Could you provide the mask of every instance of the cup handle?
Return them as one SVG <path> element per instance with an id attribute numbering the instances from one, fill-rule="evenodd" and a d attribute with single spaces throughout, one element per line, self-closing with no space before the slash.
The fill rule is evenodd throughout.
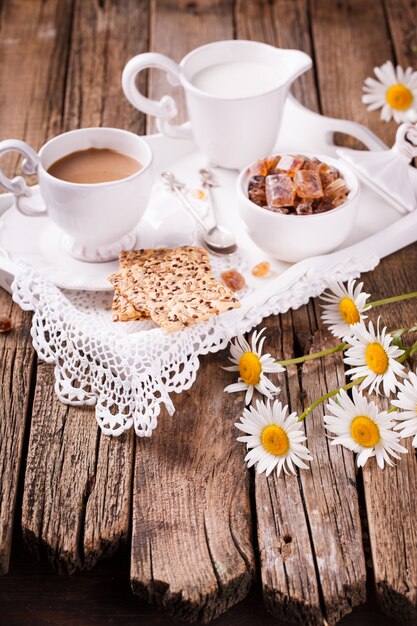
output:
<path id="1" fill-rule="evenodd" d="M 170 124 L 170 120 L 176 116 L 178 111 L 175 101 L 172 97 L 167 95 L 162 97 L 161 101 L 155 101 L 148 98 L 139 92 L 135 83 L 136 76 L 144 69 L 155 68 L 163 70 L 167 73 L 167 78 L 169 83 L 174 86 L 178 86 L 180 83 L 179 79 L 180 69 L 178 65 L 172 60 L 166 56 L 158 53 L 143 53 L 132 58 L 126 65 L 122 74 L 122 87 L 125 95 L 128 100 L 134 107 L 143 112 L 157 118 L 156 122 L 158 130 L 168 137 L 187 139 L 192 137 L 190 122 L 180 125 Z"/>
<path id="2" fill-rule="evenodd" d="M 23 177 L 19 176 L 12 179 L 8 178 L 0 169 L 0 185 L 15 196 L 15 203 L 18 210 L 26 216 L 41 216 L 47 214 L 47 210 L 41 198 L 39 189 L 34 190 L 27 185 Z M 16 151 L 22 154 L 25 158 L 22 164 L 22 170 L 24 174 L 29 175 L 37 173 L 38 168 L 40 161 L 36 152 L 25 142 L 18 140 L 5 140 L 0 143 L 0 157 L 10 151 Z"/>

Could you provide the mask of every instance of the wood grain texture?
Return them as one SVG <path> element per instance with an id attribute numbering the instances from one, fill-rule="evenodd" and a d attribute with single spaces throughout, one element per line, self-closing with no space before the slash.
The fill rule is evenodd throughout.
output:
<path id="1" fill-rule="evenodd" d="M 379 113 L 367 112 L 359 97 L 363 79 L 372 73 L 372 68 L 395 56 L 405 64 L 408 57 L 403 48 L 399 31 L 412 33 L 414 22 L 411 16 L 415 10 L 412 3 L 405 3 L 400 22 L 398 18 L 401 3 L 387 2 L 387 14 L 380 3 L 345 2 L 333 3 L 322 0 L 313 3 L 311 18 L 315 44 L 318 79 L 323 111 L 327 115 L 349 118 L 367 125 L 389 144 L 393 142 L 396 126 L 393 122 L 386 124 L 379 119 Z M 372 549 L 374 573 L 378 599 L 382 607 L 394 616 L 401 616 L 405 621 L 415 619 L 417 574 L 414 559 L 404 556 L 404 545 L 408 553 L 417 554 L 417 545 L 415 534 L 409 532 L 409 518 L 415 529 L 417 514 L 417 507 L 408 516 L 408 503 L 401 499 L 399 509 L 392 482 L 388 477 L 392 471 L 381 473 L 372 462 L 364 471 L 367 518 Z M 416 274 L 412 269 L 417 261 L 417 247 L 415 244 L 381 261 L 375 271 L 365 277 L 366 286 L 375 299 L 416 288 Z M 415 303 L 403 303 L 395 307 L 378 311 L 391 328 L 415 323 Z M 409 485 L 402 491 L 413 490 L 414 470 L 410 469 L 410 464 L 414 467 L 416 460 L 414 455 L 394 469 L 398 484 Z M 389 45 L 388 26 L 393 34 L 394 49 Z M 339 69 L 343 63 L 348 64 L 350 71 L 341 73 Z M 400 513 L 402 504 L 407 511 L 406 516 Z M 357 100 L 351 94 L 358 94 Z M 404 567 L 404 557 L 408 566 Z"/>
<path id="2" fill-rule="evenodd" d="M 416 451 L 411 447 L 411 438 L 403 441 L 409 452 L 392 468 L 388 467 L 381 473 L 373 458 L 364 468 L 363 475 L 374 575 L 378 600 L 383 611 L 402 623 L 411 625 L 417 623 L 417 534 L 416 525 L 417 497 L 416 493 L 417 473 Z"/>
<path id="3" fill-rule="evenodd" d="M 185 392 L 175 401 L 177 412 L 171 420 L 165 415 L 159 418 L 158 436 L 137 443 L 133 500 L 131 579 L 135 593 L 166 608 L 172 613 L 189 621 L 208 621 L 239 601 L 247 594 L 252 578 L 254 565 L 250 534 L 248 478 L 243 470 L 243 451 L 234 441 L 233 422 L 238 416 L 240 403 L 219 391 L 226 383 L 224 373 L 219 368 L 225 356 L 208 356 L 203 359 L 197 381 L 189 394 Z M 214 40 L 233 37 L 231 3 L 227 1 L 205 2 L 199 1 L 191 3 L 151 2 L 151 49 L 169 54 L 177 60 L 194 46 Z M 149 93 L 154 99 L 168 93 L 165 77 L 160 73 L 151 75 Z M 183 101 L 180 96 L 176 101 L 183 113 Z M 201 403 L 201 398 L 209 398 L 209 402 Z"/>
<path id="4" fill-rule="evenodd" d="M 248 480 L 243 463 L 244 450 L 235 440 L 234 424 L 242 407 L 241 399 L 220 392 L 231 377 L 219 367 L 225 363 L 225 354 L 219 354 L 204 358 L 197 380 L 190 392 L 183 392 L 176 400 L 176 414 L 171 418 L 165 415 L 160 420 L 157 437 L 138 442 L 137 449 L 133 498 L 133 525 L 131 571 L 132 588 L 138 595 L 167 609 L 177 617 L 190 621 L 208 621 L 239 601 L 247 594 L 253 576 L 254 560 L 250 536 L 251 519 L 249 505 Z M 202 397 L 211 399 L 202 404 Z"/>
<path id="5" fill-rule="evenodd" d="M 303 501 L 303 494 L 298 477 L 284 474 L 278 478 L 274 472 L 267 478 L 263 475 L 255 475 L 256 509 L 261 575 L 264 599 L 267 609 L 275 616 L 286 621 L 301 624 L 322 624 L 322 614 L 320 604 L 320 589 L 317 577 L 309 530 L 309 525 Z M 272 317 L 265 321 L 268 330 L 265 351 L 283 359 L 283 332 L 287 333 L 286 343 L 293 340 L 292 328 L 282 328 L 281 323 L 285 316 L 278 318 Z M 281 386 L 280 400 L 284 405 L 289 404 L 288 385 L 284 374 L 272 378 Z M 287 379 L 292 388 L 298 376 L 297 368 L 290 368 Z M 296 406 L 290 405 L 291 411 L 296 410 Z"/>
<path id="6" fill-rule="evenodd" d="M 320 93 L 321 108 L 323 114 L 352 120 L 364 124 L 388 143 L 393 143 L 397 126 L 393 120 L 388 124 L 380 120 L 379 112 L 369 112 L 361 101 L 363 82 L 367 76 L 371 76 L 374 67 L 392 58 L 392 51 L 382 2 L 364 2 L 360 0 L 312 0 L 310 16 L 315 55 L 317 79 Z"/>
<path id="7" fill-rule="evenodd" d="M 71 27 L 72 0 L 35 0 L 29 3 L 24 0 L 11 0 L 2 4 L 0 11 L 0 83 L 8 87 L 0 89 L 0 139 L 13 138 L 27 140 L 37 151 L 46 140 L 60 131 L 60 114 L 65 84 L 68 47 Z M 2 159 L 2 165 L 8 174 L 15 174 L 19 159 L 16 154 L 11 154 Z"/>
<path id="8" fill-rule="evenodd" d="M 293 48 L 302 50 L 314 58 L 314 51 L 310 34 L 308 0 L 236 0 L 235 8 L 236 38 L 262 41 L 271 45 L 283 48 Z M 315 111 L 319 111 L 319 102 L 315 80 L 315 67 L 313 69 L 305 73 L 293 83 L 291 90 L 295 97 L 307 107 Z"/>
<path id="9" fill-rule="evenodd" d="M 31 345 L 29 332 L 31 315 L 24 312 L 16 305 L 12 303 L 10 296 L 0 289 L 0 314 L 7 316 L 11 319 L 13 329 L 8 333 L 0 334 L 0 478 L 0 575 L 8 573 L 17 491 L 22 460 L 23 446 L 27 419 L 30 414 L 31 390 L 31 379 L 35 363 L 35 356 Z"/>
<path id="10" fill-rule="evenodd" d="M 366 574 L 354 461 L 353 454 L 341 447 L 331 446 L 325 432 L 323 421 L 326 405 L 322 405 L 312 412 L 306 420 L 305 426 L 310 451 L 314 458 L 309 472 L 301 472 L 300 476 L 307 518 L 309 522 L 312 545 L 321 590 L 323 615 L 329 624 L 335 624 L 354 607 L 365 601 Z M 338 354 L 320 360 L 305 363 L 301 369 L 301 390 L 295 375 L 289 382 L 292 408 L 302 394 L 303 405 L 307 406 L 315 399 L 344 384 L 345 380 L 342 356 Z M 309 351 L 315 352 L 335 345 L 335 339 L 327 331 L 316 331 Z M 291 345 L 287 345 L 288 351 L 283 353 L 289 355 L 292 351 Z M 298 321 L 297 332 L 304 330 Z"/>
<path id="11" fill-rule="evenodd" d="M 233 38 L 233 0 L 178 0 L 174 2 L 167 0 L 150 0 L 151 9 L 150 30 L 150 50 L 165 54 L 178 63 L 184 55 L 194 48 L 213 41 Z M 170 95 L 174 97 L 179 112 L 172 122 L 181 123 L 187 119 L 184 94 L 181 87 L 171 87 L 167 81 L 165 72 L 157 70 L 149 70 L 149 98 L 158 100 L 164 95 Z M 148 118 L 147 134 L 156 132 L 155 118 Z"/>
<path id="12" fill-rule="evenodd" d="M 144 116 L 131 106 L 125 98 L 121 86 L 121 76 L 124 66 L 131 57 L 148 49 L 148 26 L 149 16 L 147 0 L 102 0 L 98 2 L 85 2 L 81 0 L 75 0 L 64 109 L 63 122 L 63 130 L 91 126 L 113 126 L 123 128 L 140 134 L 144 134 Z M 141 88 L 146 90 L 146 83 L 142 77 Z"/>
<path id="13" fill-rule="evenodd" d="M 65 78 L 65 45 L 58 46 L 58 42 L 64 42 L 68 39 L 71 2 L 54 0 L 46 3 L 36 0 L 30 3 L 30 15 L 28 3 L 21 0 L 12 0 L 0 6 L 0 132 L 0 139 L 11 137 L 28 141 L 37 149 L 48 138 L 56 132 L 53 116 L 49 115 L 49 111 L 61 102 Z M 8 569 L 15 509 L 17 486 L 22 461 L 23 445 L 27 412 L 30 407 L 30 381 L 34 358 L 29 331 L 31 316 L 12 304 L 11 297 L 0 289 L 0 310 L 11 317 L 15 328 L 10 334 L 1 336 L 1 364 L 0 473 L 0 573 L 6 573 Z M 19 157 L 14 153 L 2 158 L 2 167 L 8 175 L 14 175 L 18 171 Z M 22 14 L 26 14 L 26 19 L 21 19 Z"/>
<path id="14" fill-rule="evenodd" d="M 405 68 L 409 65 L 415 70 L 417 66 L 417 6 L 414 0 L 384 0 L 384 4 L 386 12 L 387 21 L 394 50 L 395 60 Z"/>
<path id="15" fill-rule="evenodd" d="M 417 496 L 415 487 L 417 478 L 417 465 L 416 450 L 411 448 L 409 439 L 402 441 L 410 452 L 399 460 L 394 468 L 386 467 L 382 473 L 372 458 L 363 469 L 363 477 L 369 535 L 372 554 L 373 577 L 376 588 L 377 599 L 383 611 L 404 624 L 411 625 L 417 622 Z M 417 245 L 414 244 L 390 257 L 373 272 L 364 277 L 367 290 L 378 298 L 386 295 L 417 290 L 417 274 L 412 270 L 417 262 Z M 410 300 L 395 305 L 385 306 L 371 313 L 375 321 L 379 314 L 388 328 L 413 326 L 417 320 L 416 301 Z M 381 403 L 386 409 L 390 405 L 386 401 L 385 406 Z M 416 362 L 411 366 L 415 370 Z"/>
<path id="16" fill-rule="evenodd" d="M 323 424 L 323 407 L 319 407 L 306 419 L 305 426 L 309 449 L 314 458 L 308 470 L 299 472 L 299 477 L 270 477 L 256 476 L 255 482 L 262 579 L 267 606 L 277 616 L 291 622 L 306 624 L 335 624 L 355 606 L 365 601 L 366 570 L 361 537 L 361 527 L 353 455 L 345 450 L 328 446 Z M 299 371 L 295 366 L 288 367 L 286 377 L 280 376 L 282 402 L 298 413 L 315 398 L 344 383 L 344 370 L 341 355 L 307 363 Z M 314 329 L 314 321 L 310 327 L 308 312 L 305 308 L 297 312 L 295 320 L 290 313 L 281 317 L 281 327 L 272 317 L 268 321 L 268 338 L 265 350 L 286 359 L 293 357 L 295 340 L 303 351 L 316 351 L 334 345 L 334 339 L 324 332 L 316 332 L 311 343 L 311 334 Z"/>
<path id="17" fill-rule="evenodd" d="M 26 474 L 22 521 L 24 536 L 33 549 L 43 548 L 53 566 L 70 571 L 83 567 L 92 567 L 99 558 L 110 555 L 128 538 L 130 523 L 134 441 L 133 431 L 118 439 L 100 437 L 93 409 L 64 407 L 47 387 L 53 388 L 53 369 L 43 365 L 36 392 Z M 108 0 L 99 3 L 74 1 L 65 94 L 56 115 L 61 115 L 62 131 L 83 126 L 119 126 L 143 133 L 144 118 L 126 102 L 120 84 L 121 71 L 129 58 L 147 47 L 147 2 L 115 2 Z M 40 400 L 48 393 L 48 404 Z M 50 436 L 44 437 L 45 428 Z"/>
<path id="18" fill-rule="evenodd" d="M 256 477 L 256 496 L 262 580 L 267 605 L 272 612 L 288 620 L 302 623 L 321 624 L 324 618 L 329 623 L 335 623 L 356 605 L 364 601 L 366 576 L 354 469 L 351 455 L 345 455 L 326 446 L 321 412 L 317 410 L 306 425 L 315 459 L 309 472 L 301 472 L 300 479 Z M 264 39 L 269 43 L 283 47 L 300 47 L 315 59 L 317 42 L 311 40 L 306 2 L 279 2 L 238 2 L 237 17 L 237 34 L 241 37 Z M 311 391 L 314 397 L 337 385 L 337 379 L 344 378 L 344 369 L 340 360 L 326 362 L 327 367 L 310 364 L 303 367 L 301 389 L 297 370 L 293 367 L 288 374 L 289 395 L 285 401 L 290 403 L 292 410 L 301 411 L 300 395 Z M 289 315 L 282 316 L 282 337 L 277 336 L 274 343 L 270 343 L 271 353 L 283 352 L 290 359 L 300 336 L 310 337 L 315 325 L 310 323 L 308 311 L 305 307 L 296 313 L 294 328 Z M 294 91 L 307 106 L 317 109 L 319 104 L 314 73 L 310 72 L 297 81 Z M 314 341 L 329 343 L 329 336 L 318 335 Z M 278 319 L 268 321 L 277 333 Z M 275 519 L 275 527 L 270 523 Z"/>

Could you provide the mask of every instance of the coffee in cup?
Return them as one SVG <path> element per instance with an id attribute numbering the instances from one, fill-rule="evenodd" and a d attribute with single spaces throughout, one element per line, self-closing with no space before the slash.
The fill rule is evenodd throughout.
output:
<path id="1" fill-rule="evenodd" d="M 50 175 L 61 180 L 73 183 L 82 184 L 94 184 L 119 180 L 127 178 L 142 168 L 142 164 L 134 157 L 108 148 L 89 148 L 87 149 L 73 152 L 55 161 L 47 170 Z"/>
<path id="2" fill-rule="evenodd" d="M 38 174 L 39 187 L 28 187 L 21 176 L 10 180 L 0 169 L 0 184 L 15 195 L 15 207 L 26 216 L 48 216 L 63 232 L 63 247 L 79 260 L 95 262 L 109 261 L 117 258 L 120 250 L 133 248 L 136 242 L 135 228 L 145 212 L 153 183 L 152 166 L 152 151 L 145 140 L 133 133 L 121 129 L 99 127 L 75 130 L 60 135 L 50 140 L 36 153 L 31 146 L 20 140 L 7 140 L 0 143 L 0 156 L 10 151 L 17 151 L 25 156 L 22 168 L 25 174 Z"/>

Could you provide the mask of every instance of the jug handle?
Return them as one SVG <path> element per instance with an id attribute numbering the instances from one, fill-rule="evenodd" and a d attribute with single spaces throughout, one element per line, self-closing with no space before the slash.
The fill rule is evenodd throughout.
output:
<path id="1" fill-rule="evenodd" d="M 323 118 L 327 126 L 326 135 L 326 144 L 334 146 L 334 142 L 333 137 L 336 132 L 345 134 L 353 137 L 361 142 L 370 150 L 377 151 L 386 150 L 387 146 L 371 131 L 363 125 L 347 120 L 328 118 Z"/>
<path id="2" fill-rule="evenodd" d="M 181 125 L 172 124 L 170 120 L 176 116 L 178 111 L 175 101 L 171 96 L 166 95 L 162 97 L 160 101 L 152 100 L 141 94 L 136 85 L 136 78 L 139 73 L 145 69 L 156 68 L 166 71 L 168 81 L 171 85 L 176 86 L 180 85 L 180 68 L 178 64 L 165 55 L 157 53 L 143 53 L 132 58 L 126 65 L 122 74 L 122 86 L 125 96 L 132 105 L 139 110 L 149 115 L 156 117 L 156 123 L 158 130 L 168 137 L 187 139 L 192 139 L 191 124 L 187 122 Z"/>

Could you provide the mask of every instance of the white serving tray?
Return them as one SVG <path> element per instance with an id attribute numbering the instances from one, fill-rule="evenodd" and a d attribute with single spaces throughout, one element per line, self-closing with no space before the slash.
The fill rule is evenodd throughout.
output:
<path id="1" fill-rule="evenodd" d="M 362 184 L 361 208 L 357 224 L 351 235 L 337 251 L 292 265 L 269 259 L 273 269 L 272 278 L 265 280 L 251 280 L 249 272 L 247 277 L 250 285 L 249 293 L 260 303 L 304 274 L 307 269 L 319 271 L 324 277 L 334 266 L 349 262 L 356 273 L 375 267 L 381 258 L 417 240 L 417 213 L 402 216 L 386 201 L 366 186 Z M 118 268 L 118 263 L 83 263 L 72 258 L 60 245 L 60 231 L 46 218 L 30 218 L 20 215 L 15 209 L 4 215 L 13 205 L 13 195 L 2 194 L 0 201 L 0 285 L 9 291 L 14 271 L 14 262 L 23 257 L 61 288 L 103 291 L 111 289 L 106 277 Z M 371 150 L 387 149 L 385 144 L 366 128 L 356 123 L 324 117 L 312 112 L 299 104 L 294 98 L 288 97 L 276 151 L 315 152 L 337 157 L 333 136 L 334 132 L 346 133 L 360 140 Z M 156 185 L 147 213 L 137 229 L 137 247 L 172 246 L 195 242 L 198 234 L 194 224 L 175 199 L 162 192 L 161 185 Z M 166 138 L 159 134 L 145 137 L 154 152 L 155 176 L 165 169 L 171 169 L 179 179 L 195 189 L 199 188 L 198 169 L 206 164 L 204 157 L 198 152 L 193 142 Z M 248 268 L 267 257 L 249 238 L 238 215 L 235 194 L 236 172 L 217 169 L 216 174 L 221 186 L 216 192 L 223 224 L 236 234 L 240 249 Z"/>
<path id="2" fill-rule="evenodd" d="M 236 171 L 215 170 L 221 187 L 216 189 L 222 223 L 236 234 L 240 253 L 227 259 L 211 258 L 215 276 L 227 267 L 237 267 L 245 276 L 248 286 L 239 296 L 241 308 L 213 317 L 206 322 L 168 334 L 150 322 L 112 323 L 111 318 L 111 294 L 108 290 L 107 275 L 117 268 L 118 263 L 84 264 L 64 255 L 59 243 L 59 232 L 54 235 L 41 230 L 51 228 L 47 218 L 25 218 L 17 214 L 9 194 L 0 198 L 0 285 L 9 290 L 15 275 L 14 297 L 23 308 L 35 311 L 32 330 L 34 344 L 41 358 L 55 364 L 56 390 L 61 400 L 73 404 L 96 404 L 96 418 L 105 434 L 119 434 L 134 424 L 137 435 L 149 436 L 155 427 L 162 402 L 171 413 L 174 409 L 170 395 L 190 387 L 194 383 L 200 355 L 223 349 L 234 335 L 248 331 L 268 315 L 281 313 L 300 306 L 324 290 L 329 280 L 346 280 L 373 269 L 383 257 L 417 240 L 417 210 L 403 216 L 368 187 L 362 186 L 361 205 L 357 223 L 348 241 L 338 250 L 332 253 L 307 259 L 293 265 L 271 260 L 272 272 L 269 278 L 254 279 L 249 269 L 267 257 L 248 237 L 239 218 L 235 193 Z M 387 147 L 366 128 L 352 122 L 326 118 L 310 111 L 288 97 L 276 152 L 312 152 L 337 157 L 333 134 L 340 131 L 361 140 L 370 150 L 383 150 Z M 138 247 L 171 246 L 197 242 L 195 225 L 173 197 L 156 183 L 146 215 L 138 227 Z M 168 168 L 191 188 L 199 188 L 198 169 L 207 164 L 192 142 L 153 135 L 146 138 L 154 151 L 155 175 Z M 18 258 L 26 258 L 29 267 L 23 268 Z M 199 209 L 204 212 L 204 204 L 200 203 Z M 86 350 L 92 357 L 86 360 Z"/>

